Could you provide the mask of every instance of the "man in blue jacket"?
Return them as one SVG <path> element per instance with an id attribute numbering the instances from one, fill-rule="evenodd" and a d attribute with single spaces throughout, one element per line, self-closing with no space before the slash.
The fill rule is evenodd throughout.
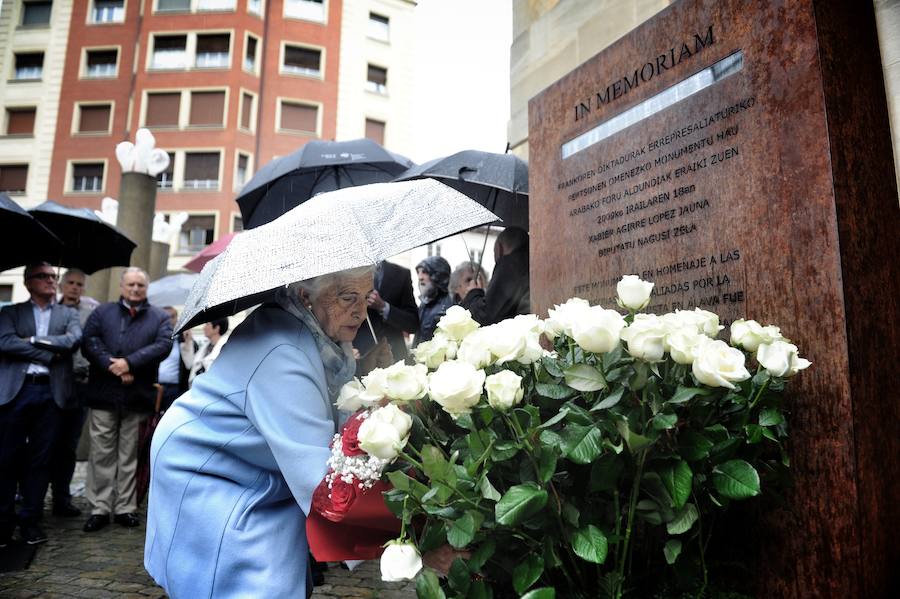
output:
<path id="1" fill-rule="evenodd" d="M 45 262 L 25 267 L 24 284 L 30 295 L 30 301 L 4 307 L 0 313 L 0 548 L 8 544 L 16 523 L 14 508 L 16 485 L 19 480 L 20 467 L 24 465 L 22 484 L 23 503 L 19 515 L 21 537 L 27 544 L 36 544 L 48 540 L 39 524 L 49 483 L 50 460 L 59 429 L 63 410 L 75 404 L 72 353 L 78 348 L 82 335 L 77 311 L 55 302 L 57 276 L 52 266 Z"/>
<path id="2" fill-rule="evenodd" d="M 147 303 L 148 276 L 142 269 L 131 267 L 123 272 L 120 285 L 121 295 L 118 301 L 101 304 L 86 321 L 83 352 L 90 362 L 90 368 L 87 403 L 90 408 L 89 427 L 91 440 L 86 489 L 92 512 L 84 527 L 85 532 L 97 531 L 108 525 L 111 512 L 115 514 L 115 522 L 127 527 L 138 526 L 135 478 L 138 452 L 138 431 L 141 420 L 153 410 L 159 363 L 169 354 L 172 344 L 172 325 L 169 315 L 163 310 Z"/>

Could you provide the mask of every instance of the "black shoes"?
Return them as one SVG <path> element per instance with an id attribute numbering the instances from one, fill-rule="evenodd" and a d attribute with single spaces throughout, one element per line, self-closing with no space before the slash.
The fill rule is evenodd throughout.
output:
<path id="1" fill-rule="evenodd" d="M 109 515 L 107 514 L 103 515 L 95 514 L 89 517 L 83 528 L 84 532 L 93 532 L 98 531 L 105 527 L 109 524 Z"/>
<path id="2" fill-rule="evenodd" d="M 71 503 L 71 500 L 64 503 L 54 504 L 52 509 L 52 513 L 54 516 L 65 517 L 77 517 L 81 515 L 82 511 Z"/>
<path id="3" fill-rule="evenodd" d="M 140 525 L 140 519 L 136 514 L 132 513 L 128 513 L 126 514 L 117 514 L 114 518 L 114 522 L 123 526 L 131 528 L 136 527 Z"/>
<path id="4" fill-rule="evenodd" d="M 46 542 L 48 538 L 45 532 L 40 527 L 35 524 L 22 524 L 20 530 L 22 540 L 29 545 L 34 545 Z"/>

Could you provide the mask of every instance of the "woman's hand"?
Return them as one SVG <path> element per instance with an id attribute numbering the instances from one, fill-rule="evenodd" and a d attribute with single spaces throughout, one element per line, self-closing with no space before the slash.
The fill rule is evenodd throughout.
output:
<path id="1" fill-rule="evenodd" d="M 436 549 L 426 552 L 422 557 L 424 565 L 434 570 L 442 576 L 447 576 L 450 568 L 454 560 L 458 557 L 469 559 L 472 552 L 453 549 L 450 545 L 442 545 Z"/>
<path id="2" fill-rule="evenodd" d="M 364 356 L 359 361 L 360 376 L 366 374 L 376 368 L 386 368 L 394 363 L 394 359 L 391 348 L 386 338 L 382 337 L 376 345 Z"/>

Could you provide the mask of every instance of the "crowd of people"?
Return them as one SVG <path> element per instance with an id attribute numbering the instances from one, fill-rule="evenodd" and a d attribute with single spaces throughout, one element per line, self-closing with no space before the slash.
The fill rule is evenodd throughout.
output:
<path id="1" fill-rule="evenodd" d="M 145 271 L 131 266 L 122 273 L 119 299 L 101 304 L 84 295 L 87 276 L 77 269 L 68 269 L 57 286 L 57 271 L 48 263 L 38 263 L 25 268 L 24 281 L 30 300 L 0 309 L 0 547 L 7 545 L 18 525 L 22 541 L 32 545 L 48 540 L 41 523 L 46 493 L 52 488 L 53 515 L 78 518 L 82 511 L 73 504 L 70 490 L 79 442 L 84 430 L 90 437 L 85 493 L 91 511 L 82 530 L 95 533 L 113 522 L 126 527 L 139 526 L 137 480 L 139 428 L 153 410 L 169 411 L 178 397 L 193 398 L 198 408 L 224 391 L 199 382 L 216 383 L 216 377 L 202 377 L 219 357 L 232 332 L 227 318 L 204 324 L 204 339 L 198 343 L 188 330 L 172 339 L 178 312 L 172 307 L 151 306 L 147 299 L 149 280 Z M 445 258 L 431 255 L 416 266 L 420 300 L 417 306 L 408 270 L 386 261 L 365 273 L 373 282 L 360 301 L 365 306 L 370 326 L 362 326 L 357 310 L 350 325 L 331 331 L 328 326 L 341 318 L 340 305 L 323 305 L 333 288 L 298 287 L 305 302 L 298 307 L 293 297 L 282 297 L 282 308 L 324 335 L 314 336 L 318 352 L 330 351 L 323 380 L 328 388 L 349 373 L 410 358 L 408 348 L 431 338 L 442 315 L 454 304 L 468 308 L 477 321 L 487 325 L 528 311 L 528 241 L 526 232 L 509 227 L 500 234 L 494 247 L 495 267 L 490 281 L 480 264 L 465 261 L 452 270 Z M 351 344 L 357 363 L 349 366 L 322 337 Z M 247 340 L 252 324 L 243 327 L 242 343 L 252 345 L 267 337 L 265 330 Z M 252 417 L 279 424 L 258 407 Z M 184 394 L 197 383 L 207 392 Z M 231 377 L 251 366 L 232 367 Z"/>

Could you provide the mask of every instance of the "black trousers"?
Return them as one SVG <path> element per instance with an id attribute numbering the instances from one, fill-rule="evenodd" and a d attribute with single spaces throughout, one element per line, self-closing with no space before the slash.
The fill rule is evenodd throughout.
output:
<path id="1" fill-rule="evenodd" d="M 63 506 L 71 501 L 70 487 L 76 462 L 76 454 L 86 415 L 86 409 L 81 407 L 71 409 L 61 410 L 59 431 L 51 460 L 50 473 L 50 480 L 54 505 Z M 79 401 L 79 405 L 83 405 L 82 401 L 86 384 L 82 383 L 76 383 L 76 394 Z"/>
<path id="2" fill-rule="evenodd" d="M 12 401 L 0 407 L 0 535 L 11 533 L 16 521 L 15 510 L 15 496 L 21 459 L 26 467 L 22 480 L 23 503 L 19 515 L 19 520 L 24 523 L 36 523 L 42 516 L 44 499 L 49 485 L 50 463 L 56 440 L 58 436 L 62 410 L 54 403 L 49 384 L 35 384 L 26 382 Z"/>

